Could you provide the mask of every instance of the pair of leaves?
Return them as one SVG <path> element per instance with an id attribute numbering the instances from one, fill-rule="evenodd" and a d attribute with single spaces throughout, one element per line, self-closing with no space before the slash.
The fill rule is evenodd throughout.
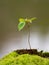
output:
<path id="1" fill-rule="evenodd" d="M 21 31 L 24 27 L 26 25 L 26 21 L 28 23 L 32 23 L 32 21 L 36 20 L 36 17 L 34 17 L 30 19 L 25 19 L 21 18 L 19 19 L 18 30 Z"/>

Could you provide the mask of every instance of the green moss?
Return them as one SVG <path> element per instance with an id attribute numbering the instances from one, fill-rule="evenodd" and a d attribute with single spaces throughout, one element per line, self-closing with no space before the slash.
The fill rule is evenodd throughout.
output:
<path id="1" fill-rule="evenodd" d="M 0 59 L 0 65 L 7 65 L 11 63 L 19 54 L 15 52 L 11 52 L 11 53 L 7 55 Z"/>
<path id="2" fill-rule="evenodd" d="M 20 55 L 17 53 L 15 52 L 13 52 L 9 54 L 0 60 L 0 65 L 49 65 L 49 59 L 41 57 L 36 55 L 24 54 Z"/>
<path id="3" fill-rule="evenodd" d="M 41 55 L 43 55 L 43 57 L 49 57 L 49 52 L 45 52 Z"/>
<path id="4" fill-rule="evenodd" d="M 5 59 L 8 58 L 6 59 L 10 58 L 14 58 L 18 56 L 19 54 L 18 53 L 14 51 L 15 52 L 12 52 L 2 58 L 3 59 Z"/>

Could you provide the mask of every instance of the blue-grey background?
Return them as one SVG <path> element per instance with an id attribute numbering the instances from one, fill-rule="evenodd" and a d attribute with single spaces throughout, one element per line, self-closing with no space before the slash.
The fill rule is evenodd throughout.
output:
<path id="1" fill-rule="evenodd" d="M 37 17 L 37 21 L 35 21 L 31 24 L 30 29 L 30 34 L 31 32 L 30 37 L 30 43 L 32 48 L 35 48 L 39 50 L 49 51 L 49 0 L 0 0 L 0 57 L 2 57 L 12 51 L 18 49 L 29 48 L 29 47 L 27 39 L 28 32 L 28 28 L 26 25 L 25 28 L 23 30 L 19 32 L 17 29 L 18 20 L 20 17 L 27 18 L 25 17 L 29 18 L 33 17 Z"/>

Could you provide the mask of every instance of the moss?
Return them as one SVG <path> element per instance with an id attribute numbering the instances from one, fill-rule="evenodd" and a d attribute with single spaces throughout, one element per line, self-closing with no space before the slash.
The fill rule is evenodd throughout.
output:
<path id="1" fill-rule="evenodd" d="M 0 60 L 0 65 L 49 65 L 49 59 L 41 57 L 37 55 L 24 54 L 19 55 L 17 52 L 13 52 L 7 55 L 1 59 Z"/>
<path id="2" fill-rule="evenodd" d="M 16 52 L 14 51 L 10 53 L 2 58 L 2 59 L 11 58 L 17 57 L 19 54 Z"/>
<path id="3" fill-rule="evenodd" d="M 0 65 L 7 65 L 11 63 L 19 54 L 15 52 L 12 52 L 2 58 L 0 60 Z"/>
<path id="4" fill-rule="evenodd" d="M 49 52 L 44 52 L 43 55 L 43 57 L 49 57 Z"/>

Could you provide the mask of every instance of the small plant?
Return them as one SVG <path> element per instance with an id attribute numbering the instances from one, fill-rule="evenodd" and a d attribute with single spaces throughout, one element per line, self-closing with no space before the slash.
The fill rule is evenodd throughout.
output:
<path id="1" fill-rule="evenodd" d="M 30 23 L 31 23 L 38 18 L 34 17 L 29 19 L 25 18 L 27 19 L 21 18 L 19 19 L 18 30 L 21 31 L 25 26 L 27 22 L 28 25 L 28 43 L 31 50 L 30 39 Z"/>

